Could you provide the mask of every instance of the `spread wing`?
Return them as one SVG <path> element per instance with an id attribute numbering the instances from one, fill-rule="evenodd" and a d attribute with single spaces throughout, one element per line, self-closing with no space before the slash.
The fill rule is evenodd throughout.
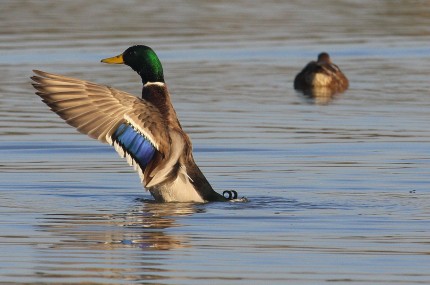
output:
<path id="1" fill-rule="evenodd" d="M 56 113 L 70 125 L 74 127 L 80 132 L 98 140 L 112 145 L 122 157 L 126 157 L 130 165 L 134 166 L 143 181 L 145 168 L 157 154 L 162 157 L 170 154 L 170 138 L 167 125 L 162 115 L 156 107 L 150 103 L 125 92 L 107 86 L 64 76 L 33 70 L 36 75 L 32 77 L 34 87 L 38 90 L 36 94 Z"/>

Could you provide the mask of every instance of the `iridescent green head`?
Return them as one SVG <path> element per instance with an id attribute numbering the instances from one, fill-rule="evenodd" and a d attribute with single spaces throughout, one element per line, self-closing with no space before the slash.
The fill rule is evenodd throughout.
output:
<path id="1" fill-rule="evenodd" d="M 125 64 L 129 66 L 134 70 L 141 76 L 143 84 L 145 84 L 148 82 L 164 82 L 164 78 L 162 66 L 160 61 L 158 57 L 154 51 L 150 47 L 142 45 L 137 45 L 129 48 L 119 55 L 114 57 L 103 59 L 102 62 L 112 64 Z"/>

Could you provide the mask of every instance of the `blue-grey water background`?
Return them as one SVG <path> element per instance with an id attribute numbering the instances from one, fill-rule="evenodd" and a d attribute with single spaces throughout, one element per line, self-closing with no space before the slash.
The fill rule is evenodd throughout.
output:
<path id="1" fill-rule="evenodd" d="M 0 2 L 0 284 L 35 284 L 323 284 L 430 284 L 430 83 L 430 6 L 428 1 L 319 1 L 191 1 L 17 1 Z M 35 94 L 30 84 L 31 69 L 39 69 L 109 85 L 139 95 L 141 86 L 140 79 L 129 67 L 100 64 L 100 59 L 118 54 L 133 44 L 145 44 L 154 48 L 162 61 L 168 86 L 181 123 L 192 139 L 197 162 L 216 190 L 234 189 L 250 200 L 246 203 L 177 204 L 155 204 L 140 185 L 138 176 L 111 148 L 76 132 L 48 109 Z M 334 98 L 306 98 L 293 90 L 293 79 L 303 66 L 321 51 L 327 51 L 350 79 L 350 90 Z"/>

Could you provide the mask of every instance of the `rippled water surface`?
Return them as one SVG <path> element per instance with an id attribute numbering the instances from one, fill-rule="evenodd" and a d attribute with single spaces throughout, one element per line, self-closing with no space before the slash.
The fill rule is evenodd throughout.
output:
<path id="1" fill-rule="evenodd" d="M 303 284 L 430 284 L 430 133 L 429 129 L 430 103 L 430 5 L 425 1 L 218 1 L 33 1 L 0 2 L 0 283 L 9 284 Z M 193 141 L 196 161 L 216 190 L 236 189 L 249 202 L 200 204 L 157 204 L 141 186 L 138 177 L 111 148 L 76 132 L 48 109 L 35 94 L 29 79 L 33 68 L 111 85 L 138 95 L 140 91 L 140 79 L 129 67 L 102 65 L 99 59 L 118 54 L 132 44 L 148 44 L 156 50 L 163 64 L 166 79 L 181 123 Z M 321 51 L 327 51 L 350 79 L 350 88 L 346 93 L 330 98 L 308 98 L 293 91 L 293 77 Z"/>

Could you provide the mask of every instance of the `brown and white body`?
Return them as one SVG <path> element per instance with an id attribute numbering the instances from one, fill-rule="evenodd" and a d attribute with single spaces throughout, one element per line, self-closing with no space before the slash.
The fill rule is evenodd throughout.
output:
<path id="1" fill-rule="evenodd" d="M 195 202 L 226 201 L 230 199 L 214 191 L 209 183 L 196 164 L 192 154 L 192 145 L 189 137 L 183 130 L 176 116 L 164 78 L 161 63 L 153 50 L 146 46 L 132 46 L 121 55 L 103 60 L 101 62 L 117 64 L 123 63 L 130 66 L 141 76 L 143 84 L 141 99 L 132 95 L 114 88 L 82 80 L 34 70 L 36 76 L 32 77 L 33 85 L 38 91 L 36 92 L 49 107 L 69 124 L 82 133 L 100 141 L 112 145 L 121 156 L 126 158 L 139 174 L 142 182 L 156 200 L 162 202 Z"/>
<path id="2" fill-rule="evenodd" d="M 294 81 L 294 88 L 297 90 L 301 90 L 303 91 L 321 88 L 327 89 L 332 93 L 339 93 L 345 91 L 349 86 L 349 82 L 347 78 L 337 65 L 331 62 L 330 56 L 324 52 L 318 55 L 317 61 L 312 61 L 307 64 L 300 73 L 297 74 Z"/>

